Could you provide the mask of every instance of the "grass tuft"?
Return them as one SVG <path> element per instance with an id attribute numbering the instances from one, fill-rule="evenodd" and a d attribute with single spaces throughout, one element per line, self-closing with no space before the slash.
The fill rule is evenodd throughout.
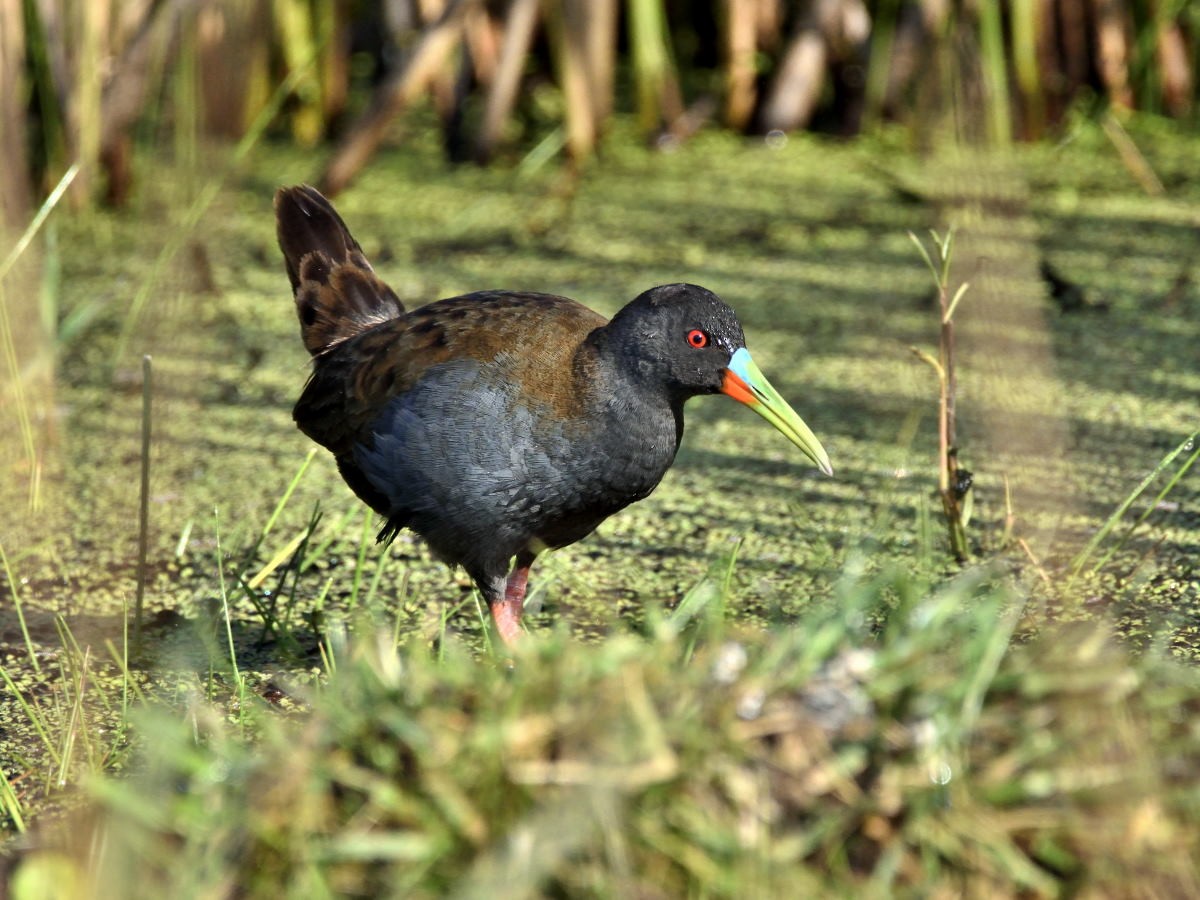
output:
<path id="1" fill-rule="evenodd" d="M 1018 635 L 1021 605 L 984 569 L 971 569 L 936 591 L 900 570 L 865 576 L 844 591 L 850 602 L 785 631 L 741 630 L 708 621 L 699 637 L 688 629 L 660 628 L 650 641 L 625 632 L 588 646 L 557 632 L 523 644 L 511 669 L 444 637 L 436 652 L 397 646 L 387 628 L 329 629 L 323 647 L 327 679 L 297 696 L 304 715 L 280 715 L 263 703 L 244 702 L 240 724 L 200 700 L 185 717 L 155 705 L 133 711 L 141 741 L 139 773 L 131 782 L 101 776 L 90 783 L 96 809 L 87 878 L 131 897 L 218 892 L 235 883 L 244 897 L 294 895 L 512 896 L 585 894 L 725 897 L 874 892 L 1119 892 L 1136 880 L 1159 894 L 1188 894 L 1200 887 L 1195 829 L 1197 745 L 1187 710 L 1197 705 L 1197 673 L 1152 657 L 1132 661 L 1099 625 Z M 727 583 L 728 559 L 700 583 Z"/>

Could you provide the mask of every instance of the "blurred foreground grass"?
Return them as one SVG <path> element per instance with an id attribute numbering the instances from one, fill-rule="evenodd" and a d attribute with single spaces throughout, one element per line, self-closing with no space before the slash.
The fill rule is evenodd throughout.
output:
<path id="1" fill-rule="evenodd" d="M 153 700 L 133 713 L 135 775 L 88 779 L 95 804 L 83 820 L 48 831 L 17 872 L 17 897 L 45 896 L 36 885 L 73 883 L 89 896 L 720 897 L 849 896 L 1191 896 L 1199 890 L 1200 674 L 1150 653 L 1136 662 L 1099 626 L 1049 628 L 1029 641 L 1016 640 L 1024 606 L 977 570 L 935 589 L 896 571 L 838 586 L 839 607 L 782 631 L 733 628 L 709 604 L 689 623 L 652 612 L 649 634 L 618 633 L 598 645 L 580 644 L 561 629 L 527 642 L 512 668 L 451 643 L 440 658 L 366 628 L 326 641 L 329 675 L 288 699 L 289 714 L 252 695 L 233 707 L 216 707 L 197 694 L 179 705 Z"/>

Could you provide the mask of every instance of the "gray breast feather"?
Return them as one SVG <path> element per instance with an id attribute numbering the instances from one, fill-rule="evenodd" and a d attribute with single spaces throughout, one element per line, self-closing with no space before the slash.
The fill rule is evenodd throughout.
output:
<path id="1" fill-rule="evenodd" d="M 441 556 L 462 556 L 465 544 L 486 544 L 511 555 L 533 536 L 522 519 L 541 515 L 545 509 L 568 508 L 576 502 L 570 471 L 572 455 L 564 425 L 548 415 L 539 417 L 518 400 L 516 386 L 503 379 L 485 379 L 475 362 L 460 360 L 431 370 L 412 390 L 392 400 L 374 424 L 372 444 L 356 446 L 353 457 L 372 485 L 390 500 L 389 517 L 409 522 Z"/>

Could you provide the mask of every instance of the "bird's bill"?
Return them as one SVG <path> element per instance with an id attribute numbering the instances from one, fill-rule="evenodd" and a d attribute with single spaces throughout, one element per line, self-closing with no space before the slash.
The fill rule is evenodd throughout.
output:
<path id="1" fill-rule="evenodd" d="M 817 438 L 799 416 L 772 386 L 754 362 L 748 350 L 743 347 L 734 352 L 725 374 L 721 391 L 736 400 L 748 406 L 765 419 L 803 451 L 825 475 L 833 475 L 828 455 Z"/>

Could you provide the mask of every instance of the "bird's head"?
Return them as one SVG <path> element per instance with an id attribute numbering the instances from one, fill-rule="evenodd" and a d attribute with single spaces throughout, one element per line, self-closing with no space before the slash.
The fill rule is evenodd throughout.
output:
<path id="1" fill-rule="evenodd" d="M 802 450 L 825 474 L 832 474 L 828 456 L 815 435 L 763 375 L 746 349 L 743 331 L 734 311 L 710 290 L 692 284 L 672 284 L 655 287 L 638 296 L 615 315 L 606 329 L 614 347 L 618 347 L 627 371 L 641 383 L 665 389 L 678 403 L 699 394 L 724 393 L 753 409 Z"/>

